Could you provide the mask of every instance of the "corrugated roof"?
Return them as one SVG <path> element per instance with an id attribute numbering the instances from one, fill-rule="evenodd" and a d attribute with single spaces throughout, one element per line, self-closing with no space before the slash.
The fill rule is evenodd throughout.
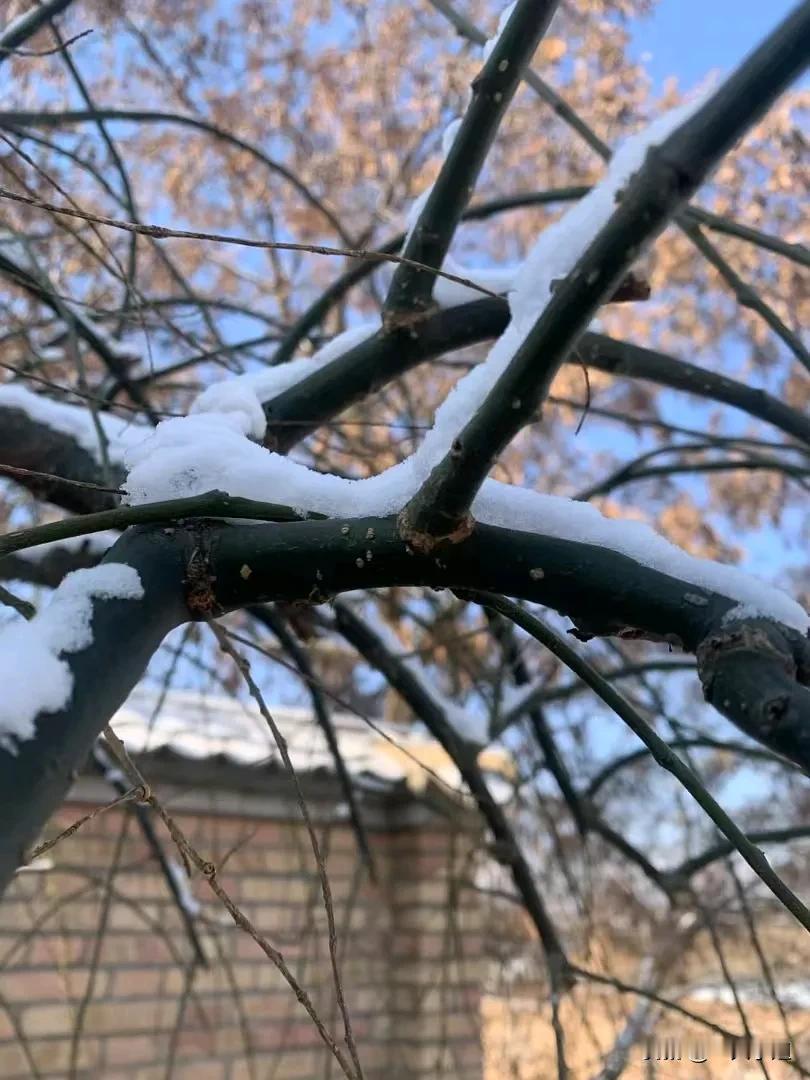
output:
<path id="1" fill-rule="evenodd" d="M 236 699 L 191 690 L 173 689 L 165 692 L 149 687 L 137 687 L 114 717 L 111 725 L 133 755 L 166 753 L 191 761 L 223 759 L 232 765 L 248 768 L 283 766 L 274 738 L 257 707 Z M 414 730 L 374 720 L 374 726 L 352 714 L 336 712 L 331 717 L 342 756 L 350 773 L 365 786 L 399 787 L 404 781 L 412 791 L 422 791 L 432 779 L 457 790 L 461 787 L 458 772 L 439 744 Z M 296 773 L 334 773 L 334 762 L 325 738 L 310 709 L 271 705 L 270 711 L 287 744 Z M 480 759 L 481 765 L 503 777 L 511 774 L 511 759 L 501 750 L 486 750 Z"/>

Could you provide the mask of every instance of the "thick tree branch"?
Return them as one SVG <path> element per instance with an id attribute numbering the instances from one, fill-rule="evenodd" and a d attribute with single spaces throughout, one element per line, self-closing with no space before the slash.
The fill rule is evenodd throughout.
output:
<path id="1" fill-rule="evenodd" d="M 63 796 L 72 773 L 140 675 L 147 660 L 167 632 L 182 621 L 214 617 L 227 611 L 275 600 L 317 603 L 350 589 L 410 585 L 494 590 L 550 606 L 572 618 L 581 634 L 627 634 L 671 641 L 693 652 L 709 639 L 700 660 L 708 699 L 751 734 L 810 770 L 805 740 L 789 740 L 785 725 L 769 723 L 755 732 L 750 718 L 771 715 L 774 685 L 780 695 L 792 689 L 790 718 L 810 729 L 810 691 L 799 682 L 807 679 L 806 667 L 792 659 L 796 682 L 791 684 L 789 670 L 781 664 L 773 643 L 801 655 L 808 647 L 798 633 L 771 623 L 763 658 L 756 654 L 760 637 L 749 637 L 747 657 L 726 653 L 722 621 L 736 601 L 655 570 L 608 548 L 477 524 L 467 541 L 450 547 L 440 560 L 415 552 L 402 540 L 394 517 L 341 520 L 279 521 L 271 525 L 229 525 L 201 517 L 182 523 L 192 502 L 199 512 L 231 517 L 240 513 L 251 519 L 293 517 L 289 510 L 213 495 L 194 500 L 114 511 L 113 515 L 141 513 L 143 520 L 162 520 L 162 525 L 129 529 L 103 560 L 129 563 L 140 572 L 146 594 L 142 602 L 95 602 L 94 645 L 68 659 L 75 678 L 74 697 L 63 712 L 40 716 L 35 738 L 21 744 L 18 757 L 0 750 L 0 820 L 10 822 L 0 845 L 0 880 L 6 880 Z M 3 541 L 7 552 L 66 533 L 80 535 L 82 520 L 56 523 Z M 725 687 L 729 667 L 741 661 L 756 670 L 754 660 L 766 668 L 769 678 L 746 679 L 732 695 Z M 742 622 L 729 628 L 738 635 L 749 625 Z M 121 524 L 105 513 L 103 525 Z"/>
<path id="2" fill-rule="evenodd" d="M 697 650 L 698 669 L 705 698 L 747 734 L 810 771 L 810 641 L 795 632 L 789 632 L 768 619 L 740 618 L 726 621 L 702 641 Z"/>
<path id="3" fill-rule="evenodd" d="M 788 244 L 704 210 L 687 206 L 682 208 L 675 216 L 675 220 L 684 233 L 717 270 L 731 288 L 740 305 L 753 307 L 781 338 L 799 361 L 808 367 L 808 353 L 802 341 L 784 325 L 773 310 L 740 278 L 715 247 L 705 237 L 695 236 L 697 225 L 704 224 L 747 240 L 769 250 L 780 253 L 805 265 L 810 264 L 810 254 L 805 246 Z M 611 149 L 559 94 L 533 70 L 528 69 L 524 77 L 526 82 L 547 105 L 605 161 L 609 161 L 612 155 Z M 460 33 L 473 43 L 482 44 L 486 38 L 481 30 L 446 0 L 431 0 L 432 5 L 444 14 Z M 789 18 L 801 19 L 802 11 L 797 7 Z M 806 29 L 799 27 L 798 33 L 806 33 Z"/>
<path id="4" fill-rule="evenodd" d="M 780 401 L 766 392 L 688 362 L 651 349 L 614 339 L 602 334 L 589 332 L 582 335 L 576 347 L 575 354 L 587 366 L 615 375 L 647 380 L 663 386 L 729 405 L 771 425 L 810 446 L 810 418 Z"/>
<path id="5" fill-rule="evenodd" d="M 521 81 L 522 75 L 551 19 L 559 0 L 519 0 L 472 86 L 472 97 L 437 178 L 410 234 L 403 253 L 405 258 L 439 269 L 448 250 L 463 210 L 471 195 L 500 123 Z M 436 278 L 403 263 L 395 271 L 385 302 L 384 320 L 388 326 L 400 325 L 429 307 Z"/>
<path id="6" fill-rule="evenodd" d="M 383 387 L 421 362 L 487 339 L 508 321 L 508 305 L 495 297 L 433 312 L 422 321 L 408 328 L 385 328 L 267 402 L 264 407 L 268 422 L 265 444 L 284 452 L 318 427 L 320 422 L 334 416 Z"/>
<path id="7" fill-rule="evenodd" d="M 488 396 L 454 440 L 453 445 L 402 514 L 403 534 L 430 544 L 440 537 L 460 537 L 472 499 L 501 451 L 532 416 L 546 396 L 553 377 L 601 303 L 627 271 L 638 251 L 658 234 L 737 139 L 763 114 L 772 100 L 803 70 L 810 55 L 810 3 L 805 3 L 789 16 L 712 96 L 660 144 L 649 149 L 644 165 L 629 183 L 614 214 L 584 251 L 573 270 L 555 291 Z"/>
<path id="8" fill-rule="evenodd" d="M 486 298 L 433 313 L 411 331 L 381 331 L 265 403 L 268 420 L 267 444 L 283 453 L 325 422 L 418 364 L 464 347 L 498 337 L 509 323 L 509 309 L 505 300 Z M 810 446 L 810 419 L 763 391 L 651 349 L 590 332 L 583 334 L 571 360 L 617 376 L 649 380 L 659 385 L 730 405 Z M 73 480 L 103 485 L 104 469 L 69 435 L 48 429 L 18 409 L 3 405 L 0 397 L 0 462 L 18 467 L 49 472 Z M 90 513 L 114 506 L 114 496 L 31 477 L 19 480 L 36 495 L 75 513 Z M 113 465 L 112 483 L 122 482 L 124 474 Z"/>
<path id="9" fill-rule="evenodd" d="M 168 538 L 160 529 L 149 532 L 133 530 L 118 542 L 107 561 L 124 562 L 138 570 L 144 592 L 142 600 L 97 600 L 93 602 L 92 645 L 65 658 L 73 677 L 73 691 L 69 702 L 61 711 L 38 715 L 35 738 L 19 742 L 14 753 L 0 747 L 0 889 L 4 889 L 49 818 L 60 805 L 78 769 L 83 765 L 98 735 L 141 676 L 149 660 L 168 631 L 189 618 L 183 594 L 185 536 Z"/>
<path id="10" fill-rule="evenodd" d="M 0 580 L 18 580 L 31 584 L 55 589 L 67 573 L 97 565 L 101 558 L 97 547 L 86 541 L 78 549 L 66 546 L 56 545 L 45 554 L 38 558 L 27 558 L 23 555 L 12 555 L 0 558 Z"/>
<path id="11" fill-rule="evenodd" d="M 105 479 L 105 473 L 97 458 L 82 447 L 72 435 L 57 431 L 34 419 L 21 409 L 4 405 L 0 397 L 0 460 L 4 464 L 38 473 L 46 464 L 48 473 L 92 485 L 102 485 Z M 114 507 L 116 499 L 112 494 L 89 487 L 81 487 L 74 483 L 65 483 L 32 475 L 14 477 L 37 497 L 77 514 L 93 513 Z M 123 482 L 124 472 L 120 471 L 111 479 L 115 482 Z"/>
<path id="12" fill-rule="evenodd" d="M 501 335 L 509 323 L 509 309 L 506 300 L 486 298 L 432 313 L 408 332 L 382 330 L 264 404 L 268 422 L 267 444 L 285 452 L 317 427 L 420 363 Z M 587 332 L 582 335 L 570 360 L 611 374 L 644 380 L 733 406 L 810 445 L 810 419 L 768 393 L 661 352 L 608 337 L 603 334 Z"/>

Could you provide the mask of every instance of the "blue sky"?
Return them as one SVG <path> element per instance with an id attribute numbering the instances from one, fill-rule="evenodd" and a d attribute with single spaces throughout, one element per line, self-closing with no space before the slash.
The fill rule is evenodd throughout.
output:
<path id="1" fill-rule="evenodd" d="M 634 56 L 639 59 L 644 53 L 644 65 L 653 79 L 656 88 L 660 88 L 667 77 L 676 75 L 681 86 L 688 87 L 700 81 L 709 71 L 718 70 L 727 72 L 738 64 L 770 30 L 774 28 L 795 5 L 795 0 L 700 0 L 659 0 L 651 17 L 633 22 Z"/>

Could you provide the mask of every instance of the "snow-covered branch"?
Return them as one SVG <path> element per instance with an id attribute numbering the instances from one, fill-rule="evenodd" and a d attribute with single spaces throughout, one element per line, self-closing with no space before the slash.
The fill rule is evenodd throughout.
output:
<path id="1" fill-rule="evenodd" d="M 805 5 L 786 19 L 709 99 L 677 108 L 628 140 L 611 160 L 604 180 L 543 234 L 521 270 L 510 298 L 512 321 L 488 355 L 487 362 L 459 383 L 439 412 L 432 434 L 436 443 L 430 474 L 402 514 L 403 530 L 412 542 L 432 546 L 443 536 L 458 542 L 469 526 L 472 501 L 500 452 L 533 416 L 547 396 L 553 378 L 597 310 L 646 245 L 658 235 L 724 155 L 807 64 L 807 46 L 795 38 L 810 33 L 810 10 Z"/>

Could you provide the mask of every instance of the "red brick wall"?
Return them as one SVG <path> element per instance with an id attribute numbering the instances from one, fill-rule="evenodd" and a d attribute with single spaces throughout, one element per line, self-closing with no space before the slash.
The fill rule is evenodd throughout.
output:
<path id="1" fill-rule="evenodd" d="M 70 1077 L 73 1052 L 79 1077 L 199 1080 L 320 1080 L 343 1075 L 290 988 L 256 943 L 235 925 L 202 879 L 192 882 L 203 911 L 196 921 L 210 967 L 190 972 L 191 948 L 167 887 L 133 818 L 120 808 L 103 813 L 52 850 L 53 869 L 20 874 L 0 908 L 0 1077 Z M 370 834 L 380 882 L 372 884 L 360 867 L 352 834 L 344 824 L 320 826 L 333 897 L 345 994 L 365 1078 L 476 1080 L 482 1075 L 479 1016 L 482 942 L 480 916 L 469 894 L 455 884 L 465 869 L 468 843 L 436 821 L 425 828 L 380 828 Z M 325 909 L 307 832 L 299 824 L 246 816 L 181 813 L 175 819 L 201 854 L 221 867 L 220 881 L 253 924 L 283 956 L 345 1052 L 328 957 Z M 90 808 L 74 803 L 64 809 L 50 831 L 54 834 Z"/>

